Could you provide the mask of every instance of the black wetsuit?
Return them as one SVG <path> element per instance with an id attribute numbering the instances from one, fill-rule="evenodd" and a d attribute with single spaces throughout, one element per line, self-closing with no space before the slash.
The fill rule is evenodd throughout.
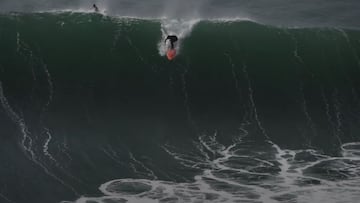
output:
<path id="1" fill-rule="evenodd" d="M 97 4 L 93 4 L 93 7 L 95 12 L 99 12 L 99 10 L 97 6 L 95 5 Z"/>
<path id="2" fill-rule="evenodd" d="M 178 37 L 174 35 L 168 35 L 165 41 L 166 43 L 166 40 L 170 40 L 172 50 L 173 48 L 174 50 L 174 42 L 178 41 Z"/>

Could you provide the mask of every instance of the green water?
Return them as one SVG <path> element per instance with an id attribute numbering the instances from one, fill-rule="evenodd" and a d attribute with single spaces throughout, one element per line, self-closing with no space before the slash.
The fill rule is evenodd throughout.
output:
<path id="1" fill-rule="evenodd" d="M 169 61 L 160 54 L 158 45 L 163 39 L 162 30 L 163 20 L 115 18 L 94 14 L 72 13 L 43 14 L 12 14 L 0 16 L 0 137 L 1 141 L 0 200 L 7 202 L 58 202 L 62 201 L 95 202 L 122 202 L 125 198 L 131 202 L 151 201 L 176 202 L 272 202 L 318 202 L 335 200 L 331 195 L 342 193 L 348 195 L 337 201 L 350 202 L 358 197 L 359 159 L 359 119 L 360 31 L 331 28 L 282 28 L 263 25 L 248 21 L 202 21 L 196 24 L 188 35 L 180 40 L 178 54 L 174 61 Z M 310 196 L 319 190 L 325 200 Z M 160 192 L 156 187 L 167 188 L 176 193 Z M 131 187 L 122 182 L 132 182 Z M 120 179 L 118 183 L 108 181 Z M 336 181 L 340 186 L 332 186 Z M 112 192 L 119 191 L 120 196 Z"/>

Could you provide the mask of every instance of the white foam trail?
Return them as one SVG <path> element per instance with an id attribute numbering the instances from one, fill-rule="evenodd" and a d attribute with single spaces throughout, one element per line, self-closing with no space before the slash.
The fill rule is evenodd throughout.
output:
<path id="1" fill-rule="evenodd" d="M 305 97 L 303 86 L 302 82 L 300 85 L 300 93 L 302 101 L 302 109 L 307 121 L 307 126 L 309 126 L 311 130 L 312 134 L 312 136 L 316 136 L 315 137 L 319 134 L 317 132 L 315 123 L 314 123 L 312 118 L 308 110 L 308 105 L 306 100 Z M 306 136 L 302 136 L 307 140 L 309 146 L 311 146 L 312 141 L 311 138 L 307 138 Z"/>
<path id="2" fill-rule="evenodd" d="M 298 49 L 298 42 L 295 36 L 294 36 L 286 29 L 283 30 L 284 32 L 285 33 L 290 36 L 290 37 L 294 43 L 294 47 L 293 54 L 294 56 L 298 61 L 299 62 L 302 64 L 305 64 L 304 61 L 300 55 L 299 56 Z"/>
<path id="3" fill-rule="evenodd" d="M 297 58 L 298 59 L 300 63 L 304 64 L 304 62 L 302 58 L 301 57 L 298 52 L 298 47 L 297 42 L 296 40 L 296 45 L 294 50 L 294 54 L 295 58 Z"/>
<path id="4" fill-rule="evenodd" d="M 202 158 L 195 155 L 193 156 L 185 154 L 184 154 L 177 152 L 176 153 L 170 150 L 169 148 L 173 147 L 171 146 L 162 146 L 162 149 L 170 155 L 175 159 L 182 165 L 189 168 L 197 169 L 201 169 L 202 168 L 198 166 L 201 164 L 202 164 L 203 160 Z"/>
<path id="5" fill-rule="evenodd" d="M 358 68 L 360 68 L 360 60 L 358 54 L 356 50 L 351 44 L 350 39 L 348 35 L 343 29 L 337 28 L 335 29 L 340 32 L 346 41 L 349 47 L 352 52 L 352 53 L 355 58 L 356 59 Z"/>
<path id="6" fill-rule="evenodd" d="M 67 143 L 66 138 L 67 137 L 64 137 L 64 141 L 57 144 L 57 146 L 58 150 L 62 153 L 67 157 L 69 161 L 65 163 L 69 163 L 73 160 L 69 152 L 70 152 L 70 149 Z"/>
<path id="7" fill-rule="evenodd" d="M 17 122 L 19 122 L 21 119 L 20 118 L 14 111 L 9 104 L 7 99 L 4 94 L 2 83 L 0 80 L 0 100 L 2 105 L 4 109 L 7 113 L 9 117 L 10 117 L 12 121 Z"/>
<path id="8" fill-rule="evenodd" d="M 23 118 L 22 118 L 13 110 L 4 94 L 2 84 L 0 80 L 0 100 L 3 108 L 13 122 L 17 124 L 23 137 L 22 138 L 21 145 L 25 151 L 31 154 L 31 158 L 35 156 L 33 151 L 32 150 L 32 139 L 29 135 L 29 132 L 27 127 L 25 123 Z"/>
<path id="9" fill-rule="evenodd" d="M 240 78 L 239 80 L 238 75 L 235 68 L 236 67 L 231 56 L 229 54 L 225 53 L 224 54 L 228 59 L 229 63 L 231 66 L 231 70 L 234 82 L 235 82 L 235 87 L 237 91 L 239 98 L 239 100 L 242 100 L 242 96 L 241 93 L 242 91 L 239 84 Z M 248 112 L 247 107 L 244 112 L 243 121 L 240 126 L 239 129 L 241 132 L 240 136 L 243 137 L 247 136 L 249 134 L 247 130 L 245 128 L 246 125 L 250 125 L 249 119 L 247 118 L 249 113 Z M 239 50 L 239 47 L 238 47 L 236 42 L 233 42 L 234 45 L 237 50 Z"/>
<path id="10" fill-rule="evenodd" d="M 360 142 L 351 142 L 353 143 L 348 143 L 344 144 L 341 146 L 342 152 L 343 157 L 353 157 L 355 158 L 360 157 Z"/>
<path id="11" fill-rule="evenodd" d="M 38 62 L 41 67 L 43 68 L 48 84 L 48 96 L 47 100 L 42 108 L 42 113 L 45 113 L 48 109 L 53 99 L 54 91 L 54 84 L 53 84 L 51 75 L 48 69 L 46 64 L 44 63 L 42 59 L 35 56 L 30 48 L 26 43 L 21 40 L 20 35 L 21 34 L 17 33 L 17 52 L 25 59 L 31 64 L 35 62 Z M 48 137 L 45 142 L 43 147 L 43 151 L 45 155 L 59 167 L 61 167 L 60 166 L 54 157 L 49 153 L 48 148 L 49 143 L 51 140 L 51 136 L 50 131 L 49 129 L 45 127 L 44 129 L 46 134 Z M 32 140 L 30 136 L 24 136 L 24 137 L 22 142 L 24 147 L 25 145 L 26 140 L 30 140 L 27 142 L 31 145 L 32 144 Z M 36 81 L 36 75 L 34 69 L 34 65 L 31 65 L 33 77 L 34 81 Z M 43 115 L 41 115 L 42 119 Z"/>
<path id="12" fill-rule="evenodd" d="M 183 91 L 184 101 L 184 106 L 186 110 L 188 122 L 194 127 L 196 128 L 196 124 L 194 120 L 193 121 L 190 107 L 190 103 L 189 96 L 187 89 L 186 76 L 188 72 L 188 67 L 183 67 L 184 71 L 182 74 L 181 72 L 182 93 Z"/>
<path id="13" fill-rule="evenodd" d="M 219 145 L 216 141 L 217 132 L 216 130 L 213 136 L 206 137 L 205 135 L 199 137 L 199 143 L 203 146 L 210 152 L 215 156 L 216 154 L 217 156 L 217 152 L 221 150 L 223 150 L 226 148 L 222 145 Z M 208 140 L 204 139 L 207 138 L 208 138 Z M 208 158 L 209 160 L 209 157 Z"/>
<path id="14" fill-rule="evenodd" d="M 30 48 L 25 42 L 21 41 L 19 32 L 18 34 L 17 32 L 17 40 L 18 48 L 17 46 L 18 53 L 26 59 L 27 59 L 29 63 L 38 62 L 41 67 L 43 68 L 48 84 L 48 96 L 47 100 L 42 109 L 42 113 L 45 113 L 48 109 L 53 99 L 54 91 L 54 84 L 53 84 L 51 75 L 48 69 L 46 64 L 44 63 L 42 59 L 35 56 Z M 43 151 L 44 155 L 50 159 L 50 160 L 56 164 L 56 166 L 63 170 L 64 170 L 62 166 L 58 163 L 54 156 L 53 157 L 49 151 L 49 145 L 52 138 L 50 131 L 48 128 L 44 127 L 45 135 L 46 133 L 47 137 L 44 143 L 43 147 Z M 24 135 L 21 143 L 25 150 L 29 152 L 35 161 L 37 161 L 35 156 L 35 152 L 33 152 L 31 148 L 32 148 L 33 140 L 29 134 L 29 132 L 25 133 L 23 129 L 22 131 L 23 136 Z M 36 78 L 33 66 L 32 67 L 33 79 L 36 80 Z M 23 123 L 22 126 L 25 126 L 25 123 Z"/>
<path id="15" fill-rule="evenodd" d="M 235 143 L 227 147 L 221 144 L 216 141 L 216 133 L 212 136 L 199 136 L 199 145 L 195 145 L 199 151 L 207 159 L 203 159 L 202 162 L 209 162 L 201 164 L 208 167 L 203 171 L 202 175 L 195 176 L 196 183 L 201 189 L 206 191 L 208 189 L 220 195 L 225 202 L 230 201 L 235 199 L 240 200 L 239 197 L 235 197 L 231 194 L 224 191 L 219 191 L 215 190 L 207 183 L 206 179 L 215 180 L 219 182 L 223 182 L 235 186 L 240 186 L 244 188 L 248 188 L 262 194 L 260 198 L 263 202 L 276 202 L 269 198 L 265 195 L 272 192 L 257 186 L 248 185 L 233 181 L 226 178 L 220 178 L 214 175 L 213 172 L 226 171 L 233 171 L 233 172 L 265 176 L 271 174 L 264 173 L 260 173 L 248 171 L 244 169 L 235 168 L 225 165 L 227 161 L 234 157 L 241 157 L 236 155 L 232 152 L 237 143 Z M 203 149 L 203 147 L 212 154 L 217 155 L 218 158 L 215 157 L 211 159 Z M 176 153 L 175 159 L 184 160 L 185 157 L 181 154 Z M 262 160 L 262 163 L 266 163 L 266 161 Z M 272 163 L 269 165 L 273 165 Z"/>
<path id="16" fill-rule="evenodd" d="M 33 59 L 34 55 L 31 49 L 30 50 L 30 46 L 23 41 L 21 40 L 21 36 L 19 32 L 18 31 L 16 35 L 17 41 L 17 53 L 21 55 L 28 63 L 31 63 Z M 35 81 L 37 80 L 37 79 L 34 68 L 35 67 L 31 66 L 31 70 L 34 82 Z"/>
<path id="17" fill-rule="evenodd" d="M 158 48 L 160 56 L 164 56 L 169 46 L 168 44 L 165 44 L 165 40 L 168 34 L 169 35 L 176 35 L 178 38 L 178 42 L 176 42 L 175 47 L 176 48 L 178 53 L 180 52 L 181 48 L 181 43 L 183 39 L 190 35 L 193 28 L 200 20 L 200 19 L 187 20 L 175 19 L 163 19 L 159 22 L 161 22 L 161 27 L 162 37 L 158 44 Z"/>
<path id="18" fill-rule="evenodd" d="M 206 150 L 207 146 L 207 145 L 203 143 L 199 142 L 201 143 L 194 142 L 195 147 L 196 146 L 200 153 L 203 157 L 204 160 L 207 166 L 210 162 L 211 165 L 210 161 L 210 157 L 208 153 L 203 149 L 205 148 Z"/>
<path id="19" fill-rule="evenodd" d="M 266 132 L 264 127 L 263 127 L 258 115 L 257 109 L 255 104 L 254 95 L 251 83 L 247 70 L 247 67 L 244 63 L 243 65 L 243 69 L 242 69 L 248 84 L 249 97 L 252 110 L 254 114 L 255 120 L 256 121 L 259 128 L 264 136 L 268 139 L 270 139 Z"/>
<path id="20" fill-rule="evenodd" d="M 330 105 L 323 89 L 323 87 L 321 90 L 322 98 L 324 102 L 325 105 L 326 115 L 328 119 L 329 123 L 331 126 L 333 132 L 333 136 L 335 136 L 335 137 L 338 141 L 340 145 L 342 144 L 341 140 L 338 135 L 338 131 L 337 127 L 334 122 L 330 113 Z M 333 96 L 334 98 L 334 93 L 336 93 L 337 92 L 333 92 Z"/>
<path id="21" fill-rule="evenodd" d="M 112 202 L 116 202 L 123 203 L 121 202 L 132 203 L 160 203 L 158 202 L 160 201 L 149 198 L 143 197 L 123 197 L 125 198 L 119 197 L 101 197 L 95 198 L 97 197 L 92 198 L 86 197 L 81 197 L 80 199 L 76 200 L 76 202 L 74 203 L 83 203 L 96 202 L 101 203 Z M 69 202 L 64 201 L 60 203 L 71 203 L 73 202 Z"/>
<path id="22" fill-rule="evenodd" d="M 235 64 L 234 64 L 230 55 L 226 53 L 223 54 L 228 58 L 229 62 L 229 63 L 231 66 L 231 70 L 233 78 L 235 82 L 235 86 L 237 91 L 240 92 L 239 83 L 238 77 L 235 70 Z"/>
<path id="23" fill-rule="evenodd" d="M 155 180 L 158 179 L 158 178 L 152 170 L 146 166 L 141 162 L 135 158 L 133 154 L 130 152 L 129 151 L 129 156 L 130 158 L 133 162 L 134 163 L 138 165 L 146 171 L 146 173 L 143 173 L 148 177 L 150 177 Z M 138 173 L 142 173 L 137 170 L 135 165 L 133 165 L 133 169 Z"/>
<path id="24" fill-rule="evenodd" d="M 17 49 L 16 49 L 18 53 L 20 49 L 20 34 L 18 31 L 16 34 L 16 43 L 17 47 L 16 45 Z"/>
<path id="25" fill-rule="evenodd" d="M 112 145 L 107 145 L 107 147 L 105 148 L 103 147 L 101 148 L 104 153 L 112 160 L 123 167 L 128 167 L 127 163 L 123 163 L 117 153 L 111 146 Z"/>
<path id="26" fill-rule="evenodd" d="M 13 122 L 17 124 L 23 137 L 22 136 L 21 146 L 24 151 L 26 157 L 30 159 L 33 163 L 42 168 L 45 173 L 69 189 L 75 193 L 73 194 L 78 194 L 76 190 L 71 186 L 66 183 L 60 178 L 55 175 L 55 174 L 51 173 L 47 167 L 42 163 L 37 158 L 35 153 L 32 148 L 33 141 L 23 118 L 22 118 L 12 109 L 7 100 L 4 94 L 2 84 L 0 80 L 0 100 L 3 107 L 6 112 Z"/>
<path id="27" fill-rule="evenodd" d="M 194 176 L 194 181 L 186 183 L 143 179 L 122 179 L 112 180 L 101 185 L 98 189 L 106 196 L 98 197 L 81 197 L 74 203 L 97 202 L 95 203 L 114 202 L 189 202 L 250 202 L 255 203 L 298 202 L 325 202 L 353 202 L 360 197 L 359 180 L 360 153 L 360 142 L 346 143 L 341 146 L 342 151 L 346 151 L 351 156 L 345 157 L 329 157 L 311 149 L 297 150 L 282 149 L 274 143 L 270 143 L 263 152 L 275 155 L 275 160 L 262 160 L 250 154 L 262 153 L 251 147 L 256 152 L 251 151 L 239 141 L 226 147 L 216 140 L 216 134 L 209 136 L 200 136 L 196 148 L 200 154 L 206 153 L 217 154 L 217 157 L 199 160 L 194 160 L 192 152 L 181 148 L 177 149 L 168 145 L 164 149 L 177 160 L 181 162 L 185 161 L 189 163 L 204 162 L 210 163 L 204 164 L 200 174 Z M 337 165 L 335 169 L 340 174 L 348 175 L 341 171 L 348 171 L 355 178 L 333 180 L 304 174 L 304 171 L 313 167 L 324 167 L 322 163 L 333 162 Z M 271 174 L 248 171 L 250 164 L 260 168 L 262 163 L 270 167 L 270 171 L 274 169 L 273 161 L 280 163 L 279 172 L 270 172 Z M 294 159 L 298 153 L 307 153 L 318 158 L 318 160 L 308 161 Z M 246 173 L 253 179 L 253 175 L 266 176 L 266 179 L 243 181 L 237 178 Z M 254 160 L 258 161 L 246 165 L 241 169 L 236 164 L 243 159 L 234 160 L 235 157 Z M 317 181 L 320 183 L 306 183 L 307 180 L 312 181 Z M 249 156 L 240 154 L 243 152 L 249 152 Z M 231 162 L 235 164 L 233 168 Z M 180 153 L 177 151 L 185 151 Z"/>
<path id="28" fill-rule="evenodd" d="M 2 193 L 0 193 L 0 199 L 2 199 L 9 203 L 15 203 L 7 197 Z"/>
<path id="29" fill-rule="evenodd" d="M 49 151 L 49 144 L 52 138 L 50 131 L 48 128 L 44 128 L 45 132 L 46 135 L 48 136 L 43 146 L 43 152 L 45 156 L 46 156 L 58 166 L 60 166 L 56 159 L 53 157 Z"/>
<path id="30" fill-rule="evenodd" d="M 293 160 L 295 156 L 295 152 L 290 150 L 282 150 L 279 146 L 274 143 L 272 143 L 274 148 L 278 151 L 277 152 L 276 155 L 275 153 L 276 159 L 280 164 L 280 169 L 281 169 L 280 173 L 280 177 L 284 180 L 281 184 L 282 186 L 286 188 L 287 187 L 290 185 L 294 185 L 294 183 L 293 181 L 297 179 L 293 178 L 297 176 L 298 175 L 289 172 L 291 165 L 289 161 L 289 160 Z M 290 156 L 289 158 L 285 158 L 288 156 Z"/>
<path id="31" fill-rule="evenodd" d="M 341 146 L 343 144 L 340 137 L 343 133 L 341 129 L 342 125 L 341 118 L 340 106 L 340 102 L 338 100 L 338 89 L 335 89 L 333 95 L 334 104 L 334 108 L 336 119 L 337 124 L 336 127 L 336 134 L 335 134 L 338 141 Z"/>
<path id="32" fill-rule="evenodd" d="M 47 65 L 45 64 L 41 61 L 41 65 L 43 68 L 47 78 L 48 86 L 49 84 L 48 88 L 49 94 L 48 96 L 48 100 L 45 105 L 43 109 L 43 111 L 47 111 L 48 107 L 49 107 L 51 102 L 52 102 L 53 98 L 54 91 L 54 87 L 51 76 L 48 69 L 47 70 Z"/>
<path id="33" fill-rule="evenodd" d="M 294 52 L 293 51 L 295 58 L 297 58 L 300 63 L 305 64 L 304 61 L 300 55 L 299 56 L 298 49 L 298 42 L 295 37 L 294 37 L 291 35 L 295 43 Z"/>

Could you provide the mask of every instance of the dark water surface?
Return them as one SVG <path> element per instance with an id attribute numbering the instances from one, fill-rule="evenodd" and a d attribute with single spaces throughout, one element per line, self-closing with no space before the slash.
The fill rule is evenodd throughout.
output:
<path id="1" fill-rule="evenodd" d="M 356 29 L 331 27 L 307 28 L 281 28 L 248 21 L 202 21 L 160 20 L 108 17 L 99 14 L 61 12 L 57 13 L 5 14 L 0 17 L 0 202 L 146 202 L 357 202 L 360 198 L 360 54 L 360 32 Z M 165 33 L 179 34 L 178 57 L 169 63 L 164 56 L 163 38 Z"/>

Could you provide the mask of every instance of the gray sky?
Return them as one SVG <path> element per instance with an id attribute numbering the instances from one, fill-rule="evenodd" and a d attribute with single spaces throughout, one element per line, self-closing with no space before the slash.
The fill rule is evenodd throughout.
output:
<path id="1" fill-rule="evenodd" d="M 264 23 L 288 26 L 326 26 L 355 27 L 360 28 L 360 0 L 343 0 L 339 1 L 317 0 L 221 0 L 0 0 L 0 12 L 4 13 L 13 11 L 22 12 L 28 12 L 54 10 L 69 9 L 90 9 L 92 4 L 96 3 L 100 9 L 105 9 L 107 14 L 114 15 L 142 17 L 161 17 L 165 16 L 171 18 L 249 18 Z"/>

